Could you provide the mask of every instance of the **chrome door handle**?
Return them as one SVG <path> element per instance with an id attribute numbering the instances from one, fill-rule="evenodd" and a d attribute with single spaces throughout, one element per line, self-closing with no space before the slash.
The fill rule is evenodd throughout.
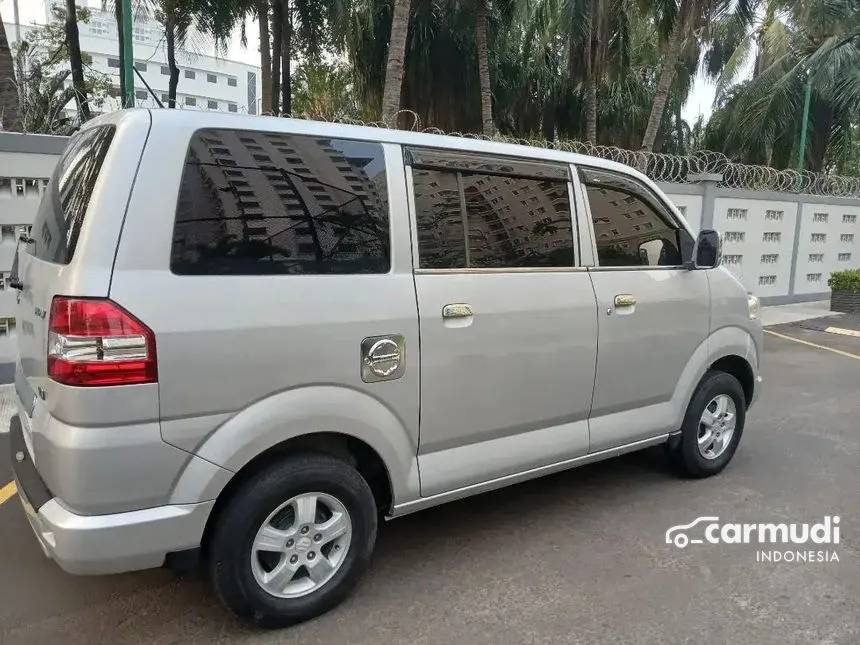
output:
<path id="1" fill-rule="evenodd" d="M 452 304 L 448 304 L 443 307 L 442 313 L 442 317 L 446 319 L 457 318 L 465 318 L 473 316 L 474 314 L 472 307 L 468 304 L 464 303 L 454 303 Z"/>
<path id="2" fill-rule="evenodd" d="M 617 307 L 628 307 L 636 305 L 636 299 L 633 295 L 627 294 L 620 294 L 615 296 L 614 301 L 614 305 Z"/>

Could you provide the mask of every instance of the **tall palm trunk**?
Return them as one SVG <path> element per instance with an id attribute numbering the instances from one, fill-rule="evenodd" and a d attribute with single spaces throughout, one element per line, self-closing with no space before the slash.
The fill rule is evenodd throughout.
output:
<path id="1" fill-rule="evenodd" d="M 597 145 L 597 82 L 592 74 L 587 81 L 586 94 L 585 98 L 586 106 L 586 117 L 587 121 L 586 128 L 586 140 Z"/>
<path id="2" fill-rule="evenodd" d="M 262 83 L 261 98 L 261 113 L 266 114 L 272 112 L 272 78 L 271 55 L 271 45 L 269 29 L 268 0 L 257 0 L 257 11 L 260 36 L 261 68 L 261 79 Z"/>
<path id="3" fill-rule="evenodd" d="M 652 151 L 655 143 L 670 89 L 675 75 L 683 41 L 686 35 L 687 28 L 690 23 L 690 3 L 694 0 L 682 0 L 675 21 L 669 40 L 664 58 L 655 96 L 648 122 L 642 141 L 641 150 L 648 152 Z"/>
<path id="4" fill-rule="evenodd" d="M 283 22 L 282 31 L 282 45 L 281 49 L 282 57 L 281 72 L 282 114 L 289 116 L 292 112 L 291 101 L 292 88 L 291 77 L 292 33 L 292 9 L 290 5 L 290 0 L 280 0 L 282 7 L 282 18 Z"/>
<path id="5" fill-rule="evenodd" d="M 166 52 L 169 71 L 168 102 L 168 108 L 176 108 L 176 97 L 179 78 L 179 69 L 176 63 L 175 41 L 176 37 L 175 22 L 168 17 L 165 21 L 164 29 L 165 27 Z"/>
<path id="6" fill-rule="evenodd" d="M 124 74 L 125 64 L 124 33 L 123 22 L 123 12 L 121 0 L 114 0 L 114 11 L 118 35 L 119 80 L 120 86 L 120 105 L 125 107 L 127 93 L 125 73 Z"/>
<path id="7" fill-rule="evenodd" d="M 13 58 L 4 28 L 0 27 L 0 123 L 4 131 L 19 132 L 23 131 L 23 126 L 20 114 L 18 87 L 15 79 Z M 4 24 L 0 17 L 0 25 Z"/>
<path id="8" fill-rule="evenodd" d="M 488 55 L 488 21 L 486 0 L 479 0 L 476 22 L 476 37 L 478 49 L 478 60 L 480 84 L 481 104 L 482 132 L 486 135 L 495 135 L 495 128 L 492 111 L 492 102 Z"/>
<path id="9" fill-rule="evenodd" d="M 84 78 L 82 53 L 81 52 L 75 0 L 66 0 L 66 10 L 65 33 L 69 54 L 73 85 L 80 121 L 84 122 L 90 119 L 91 115 Z"/>
<path id="10" fill-rule="evenodd" d="M 277 116 L 280 112 L 279 105 L 281 77 L 281 68 L 283 39 L 282 35 L 283 25 L 283 6 L 280 0 L 272 0 L 272 23 L 271 27 L 272 49 L 272 102 L 273 114 Z"/>
<path id="11" fill-rule="evenodd" d="M 392 19 L 389 42 L 385 81 L 382 100 L 382 119 L 388 126 L 395 126 L 394 120 L 400 109 L 400 104 L 406 46 L 409 27 L 411 8 L 411 0 L 394 0 Z"/>
<path id="12" fill-rule="evenodd" d="M 590 16 L 588 32 L 588 45 L 586 55 L 586 93 L 585 97 L 586 109 L 586 140 L 593 143 L 597 144 L 597 56 L 599 44 L 598 39 L 598 0 L 591 0 L 590 7 Z"/>
<path id="13" fill-rule="evenodd" d="M 547 141 L 551 141 L 555 140 L 556 96 L 555 86 L 546 98 L 543 108 L 543 113 L 541 119 L 541 133 L 543 138 Z"/>
<path id="14" fill-rule="evenodd" d="M 685 133 L 683 125 L 682 106 L 680 102 L 678 102 L 675 108 L 675 122 L 677 142 L 678 147 L 677 152 L 680 154 L 687 154 L 692 151 L 687 149 L 688 147 L 685 141 Z"/>

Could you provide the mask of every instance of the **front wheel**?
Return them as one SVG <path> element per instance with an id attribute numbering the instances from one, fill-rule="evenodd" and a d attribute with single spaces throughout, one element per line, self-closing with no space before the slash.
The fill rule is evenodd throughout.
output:
<path id="1" fill-rule="evenodd" d="M 298 455 L 288 457 L 253 476 L 231 495 L 226 506 L 216 519 L 209 545 L 209 569 L 217 594 L 239 616 L 262 627 L 283 627 L 315 617 L 335 607 L 348 595 L 368 566 L 377 533 L 376 508 L 371 490 L 359 473 L 342 461 L 325 455 Z"/>
<path id="2" fill-rule="evenodd" d="M 744 429 L 746 402 L 742 387 L 735 377 L 724 372 L 710 371 L 703 377 L 690 402 L 681 430 L 681 440 L 671 451 L 672 460 L 683 474 L 698 478 L 712 476 L 722 471 L 731 460 L 739 443 Z"/>

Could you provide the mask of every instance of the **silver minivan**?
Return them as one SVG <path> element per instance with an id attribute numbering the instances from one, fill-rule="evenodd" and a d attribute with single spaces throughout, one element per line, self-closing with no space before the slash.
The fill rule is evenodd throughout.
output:
<path id="1" fill-rule="evenodd" d="M 101 574 L 167 566 L 181 571 L 205 564 L 220 597 L 240 616 L 262 626 L 283 626 L 312 617 L 336 606 L 358 582 L 372 555 L 379 521 L 553 472 L 663 443 L 678 472 L 697 478 L 718 474 L 733 457 L 758 388 L 762 337 L 758 302 L 720 263 L 720 236 L 708 229 L 695 236 L 679 212 L 648 177 L 624 165 L 570 153 L 486 141 L 320 122 L 177 110 L 129 110 L 98 117 L 76 133 L 59 161 L 29 236 L 20 241 L 14 286 L 18 291 L 17 415 L 11 421 L 11 451 L 21 500 L 43 551 L 71 574 Z"/>

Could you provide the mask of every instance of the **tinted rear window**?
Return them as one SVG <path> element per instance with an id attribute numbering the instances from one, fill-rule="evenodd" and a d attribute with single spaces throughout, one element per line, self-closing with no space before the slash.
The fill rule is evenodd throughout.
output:
<path id="1" fill-rule="evenodd" d="M 171 270 L 178 274 L 260 275 L 267 274 L 353 274 L 386 273 L 390 267 L 389 217 L 383 147 L 377 143 L 271 132 L 204 130 L 193 136 L 182 177 L 171 250 Z"/>
<path id="2" fill-rule="evenodd" d="M 66 264 L 72 259 L 93 190 L 115 131 L 114 126 L 99 126 L 81 131 L 73 137 L 57 164 L 47 192 L 42 201 L 31 230 L 31 237 L 34 241 L 30 249 L 31 254 L 42 260 L 55 263 Z"/>

